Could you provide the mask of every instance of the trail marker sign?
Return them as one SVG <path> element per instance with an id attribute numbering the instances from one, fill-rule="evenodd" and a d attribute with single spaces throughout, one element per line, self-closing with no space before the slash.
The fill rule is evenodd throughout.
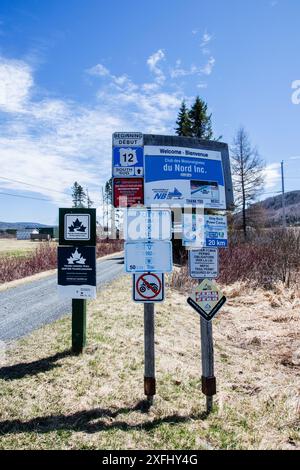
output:
<path id="1" fill-rule="evenodd" d="M 125 242 L 125 272 L 130 273 L 139 273 L 150 272 L 159 273 L 172 272 L 172 245 L 170 241 L 149 241 L 145 242 Z"/>
<path id="2" fill-rule="evenodd" d="M 164 240 L 171 240 L 172 236 L 172 224 L 171 211 L 168 209 L 162 209 L 132 208 L 127 210 L 125 214 L 124 235 L 125 240 L 130 241 Z"/>
<path id="3" fill-rule="evenodd" d="M 147 303 L 158 302 L 162 302 L 164 299 L 164 273 L 144 273 L 142 274 L 133 274 L 133 300 L 137 302 Z"/>
<path id="4" fill-rule="evenodd" d="M 59 245 L 75 245 L 77 246 L 82 245 L 96 246 L 96 209 L 72 208 L 68 209 L 64 208 L 59 208 Z"/>
<path id="5" fill-rule="evenodd" d="M 226 298 L 218 287 L 215 282 L 211 280 L 205 279 L 199 286 L 195 288 L 191 296 L 187 300 L 188 304 L 195 310 L 207 321 L 211 321 L 226 301 Z"/>
<path id="6" fill-rule="evenodd" d="M 189 250 L 189 274 L 191 278 L 198 279 L 213 279 L 218 277 L 219 273 L 219 264 L 218 260 L 219 256 L 218 249 L 216 248 L 203 248 L 198 250 Z"/>
<path id="7" fill-rule="evenodd" d="M 96 247 L 84 246 L 75 247 L 69 246 L 60 246 L 58 249 L 58 291 L 60 296 L 75 299 L 81 299 L 96 298 Z"/>
<path id="8" fill-rule="evenodd" d="M 144 166 L 143 147 L 113 147 L 113 176 L 122 177 L 142 177 L 144 174 Z"/>
<path id="9" fill-rule="evenodd" d="M 143 146 L 143 134 L 139 132 L 115 132 L 113 135 L 113 146 L 121 147 L 126 146 L 126 147 L 135 146 Z"/>
<path id="10" fill-rule="evenodd" d="M 205 240 L 205 246 L 208 247 L 227 248 L 228 244 L 227 225 L 227 216 L 217 215 L 206 215 L 205 218 L 204 232 Z"/>

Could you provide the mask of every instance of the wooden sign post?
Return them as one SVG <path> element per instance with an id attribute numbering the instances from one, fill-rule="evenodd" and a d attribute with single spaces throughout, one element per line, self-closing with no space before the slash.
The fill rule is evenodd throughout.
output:
<path id="1" fill-rule="evenodd" d="M 154 333 L 154 303 L 145 303 L 144 306 L 144 392 L 147 397 L 148 402 L 151 404 L 153 403 L 153 398 L 156 393 L 155 365 L 155 356 Z"/>

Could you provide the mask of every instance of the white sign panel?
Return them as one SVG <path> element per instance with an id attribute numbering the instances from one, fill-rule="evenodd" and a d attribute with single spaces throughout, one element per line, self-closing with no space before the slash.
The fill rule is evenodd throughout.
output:
<path id="1" fill-rule="evenodd" d="M 204 208 L 219 209 L 226 209 L 225 187 L 221 152 L 211 150 L 192 148 L 169 146 L 149 146 L 145 145 L 144 150 L 145 172 L 145 205 L 148 206 L 160 202 L 166 203 L 171 206 L 175 204 L 179 206 L 201 204 Z"/>
<path id="2" fill-rule="evenodd" d="M 139 132 L 117 132 L 113 134 L 113 146 L 121 147 L 124 146 L 142 146 L 143 144 L 143 134 Z"/>
<path id="3" fill-rule="evenodd" d="M 204 246 L 204 214 L 202 210 L 200 213 L 192 214 L 188 213 L 184 213 L 182 218 L 183 238 L 183 245 L 187 248 L 199 248 Z"/>
<path id="4" fill-rule="evenodd" d="M 162 302 L 164 299 L 164 274 L 160 273 L 155 274 L 153 273 L 145 273 L 141 274 L 133 274 L 133 300 L 137 302 L 147 303 L 158 302 Z"/>
<path id="5" fill-rule="evenodd" d="M 125 271 L 128 273 L 142 273 L 146 272 L 163 273 L 172 271 L 172 245 L 170 241 L 150 241 L 146 242 L 125 242 Z"/>
<path id="6" fill-rule="evenodd" d="M 204 248 L 205 247 L 227 248 L 228 244 L 227 221 L 227 216 L 211 215 L 207 215 L 201 216 L 201 214 L 183 214 L 183 245 L 188 249 Z"/>
<path id="7" fill-rule="evenodd" d="M 214 248 L 205 248 L 198 250 L 189 250 L 189 274 L 191 278 L 198 279 L 213 279 L 217 278 L 219 274 L 218 257 L 218 249 Z"/>
<path id="8" fill-rule="evenodd" d="M 130 241 L 162 240 L 170 240 L 172 237 L 172 226 L 171 211 L 168 209 L 129 209 L 125 212 L 124 235 L 125 240 Z"/>
<path id="9" fill-rule="evenodd" d="M 80 240 L 90 240 L 90 214 L 65 214 L 65 219 L 64 223 L 65 231 L 65 240 L 71 240 L 69 241 Z"/>

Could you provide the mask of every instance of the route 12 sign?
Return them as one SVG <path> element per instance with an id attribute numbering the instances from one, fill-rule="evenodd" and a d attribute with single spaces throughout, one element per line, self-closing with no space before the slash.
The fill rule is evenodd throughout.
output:
<path id="1" fill-rule="evenodd" d="M 142 273 L 144 274 L 133 275 L 133 300 L 136 302 L 148 303 L 157 302 L 162 302 L 164 299 L 164 274 L 160 273 L 161 274 L 147 273 Z"/>
<path id="2" fill-rule="evenodd" d="M 211 280 L 205 279 L 200 285 L 195 288 L 191 296 L 187 300 L 188 304 L 198 312 L 202 318 L 203 318 L 207 321 L 211 321 L 226 301 L 226 298 L 218 287 L 215 282 Z"/>

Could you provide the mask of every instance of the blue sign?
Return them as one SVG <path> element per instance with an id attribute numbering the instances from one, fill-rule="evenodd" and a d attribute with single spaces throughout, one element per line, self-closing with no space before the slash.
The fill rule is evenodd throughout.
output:
<path id="1" fill-rule="evenodd" d="M 186 205 L 201 205 L 205 208 L 226 209 L 225 187 L 221 152 L 212 150 L 179 147 L 153 146 L 144 146 L 145 164 L 145 204 L 149 206 L 156 203 L 162 202 L 170 205 L 174 204 L 183 206 Z"/>
<path id="2" fill-rule="evenodd" d="M 126 146 L 122 147 L 113 147 L 113 177 L 144 177 L 144 162 L 143 147 L 129 147 Z"/>
<path id="3" fill-rule="evenodd" d="M 205 247 L 226 248 L 228 247 L 227 228 L 227 216 L 209 215 L 205 215 L 204 233 L 205 241 Z"/>

